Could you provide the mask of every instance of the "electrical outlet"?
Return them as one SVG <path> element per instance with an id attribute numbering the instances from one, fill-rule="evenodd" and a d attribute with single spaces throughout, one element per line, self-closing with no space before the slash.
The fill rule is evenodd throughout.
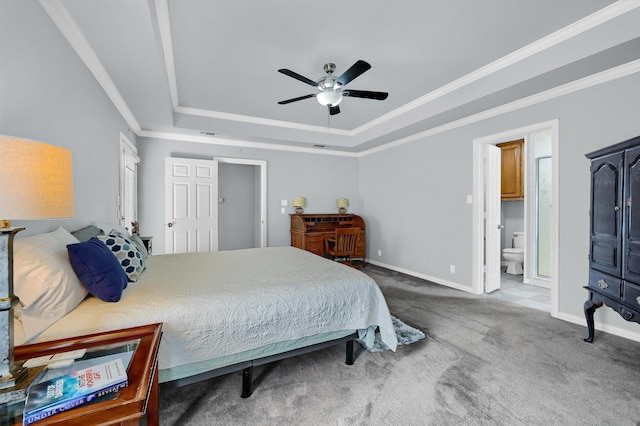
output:
<path id="1" fill-rule="evenodd" d="M 382 256 L 382 251 L 380 250 L 378 250 L 378 256 Z"/>
<path id="2" fill-rule="evenodd" d="M 450 273 L 455 273 L 455 265 L 450 265 Z"/>
<path id="3" fill-rule="evenodd" d="M 286 212 L 286 211 L 285 207 L 281 207 L 281 214 L 285 214 Z"/>

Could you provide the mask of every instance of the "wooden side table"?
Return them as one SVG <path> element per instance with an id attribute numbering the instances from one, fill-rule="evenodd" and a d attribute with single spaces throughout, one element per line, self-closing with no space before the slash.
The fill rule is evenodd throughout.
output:
<path id="1" fill-rule="evenodd" d="M 146 417 L 146 425 L 158 425 L 158 366 L 157 361 L 162 325 L 158 323 L 149 325 L 46 342 L 16 347 L 14 353 L 17 361 L 22 361 L 39 356 L 86 348 L 85 358 L 105 352 L 112 352 L 121 350 L 134 351 L 127 371 L 129 384 L 110 399 L 80 406 L 37 422 L 37 426 L 44 425 L 137 425 Z M 10 419 L 9 424 L 22 425 L 22 410 Z"/>

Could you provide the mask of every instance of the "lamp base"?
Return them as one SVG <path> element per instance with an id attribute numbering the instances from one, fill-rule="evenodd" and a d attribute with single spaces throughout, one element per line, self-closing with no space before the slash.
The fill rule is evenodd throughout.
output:
<path id="1" fill-rule="evenodd" d="M 338 211 L 340 215 L 341 214 L 346 214 L 347 211 L 346 208 L 342 207 L 340 207 Z"/>
<path id="2" fill-rule="evenodd" d="M 296 207 L 295 209 L 295 213 L 298 214 L 302 214 L 304 210 L 302 207 Z"/>
<path id="3" fill-rule="evenodd" d="M 16 365 L 13 371 L 9 374 L 0 378 L 0 390 L 7 389 L 7 388 L 16 387 L 23 378 L 26 377 L 28 369 L 20 367 Z"/>
<path id="4" fill-rule="evenodd" d="M 17 379 L 15 385 L 4 389 L 0 389 L 0 406 L 7 406 L 23 402 L 26 397 L 26 391 L 30 384 L 35 381 L 45 367 L 42 366 L 31 368 L 23 368 L 21 369 L 23 376 Z"/>

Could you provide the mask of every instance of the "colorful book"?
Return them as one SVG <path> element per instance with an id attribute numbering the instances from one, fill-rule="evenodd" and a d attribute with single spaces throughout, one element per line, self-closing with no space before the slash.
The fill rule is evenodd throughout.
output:
<path id="1" fill-rule="evenodd" d="M 23 417 L 23 425 L 29 425 L 61 412 L 80 406 L 110 393 L 116 392 L 128 385 L 127 372 L 122 360 L 118 358 L 111 361 L 86 368 L 56 378 L 32 385 L 28 388 Z"/>

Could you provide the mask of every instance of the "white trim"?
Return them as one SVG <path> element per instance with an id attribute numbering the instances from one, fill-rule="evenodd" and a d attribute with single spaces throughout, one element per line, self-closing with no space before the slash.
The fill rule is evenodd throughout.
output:
<path id="1" fill-rule="evenodd" d="M 620 0 L 536 41 L 388 113 L 352 130 L 334 129 L 297 123 L 197 109 L 178 105 L 178 98 L 168 5 L 168 0 L 156 0 L 156 11 L 169 82 L 172 104 L 175 112 L 250 123 L 346 136 L 355 136 L 398 116 L 503 69 L 520 61 L 640 7 L 640 0 Z M 329 151 L 257 142 L 243 142 L 248 146 L 261 149 L 271 149 L 329 155 L 365 156 L 499 115 L 632 74 L 640 71 L 640 60 L 631 62 L 519 100 L 485 111 L 357 153 L 338 151 Z M 95 77 L 124 119 L 137 136 L 148 137 L 144 134 L 164 134 L 164 139 L 181 140 L 194 140 L 188 136 L 147 130 L 142 129 L 94 51 L 60 0 L 39 0 L 41 5 Z M 223 139 L 195 140 L 193 141 L 225 145 L 233 143 Z"/>
<path id="2" fill-rule="evenodd" d="M 415 277 L 423 279 L 431 282 L 437 284 L 452 288 L 458 290 L 470 293 L 474 293 L 470 287 L 461 284 L 435 277 L 398 267 L 369 259 L 367 259 L 366 262 L 375 265 L 391 270 Z"/>
<path id="3" fill-rule="evenodd" d="M 378 152 L 441 133 L 491 118 L 500 115 L 511 112 L 581 90 L 604 83 L 636 73 L 640 71 L 640 60 L 636 60 L 626 64 L 577 80 L 503 105 L 453 121 L 406 137 L 359 153 L 364 156 Z"/>
<path id="4" fill-rule="evenodd" d="M 552 228 L 551 289 L 551 316 L 558 317 L 559 313 L 558 299 L 559 295 L 559 240 L 558 231 L 560 204 L 559 189 L 559 119 L 548 121 L 526 126 L 474 139 L 472 142 L 473 146 L 473 189 L 474 205 L 472 217 L 472 286 L 474 294 L 481 294 L 485 291 L 483 287 L 484 279 L 483 262 L 480 260 L 484 258 L 484 196 L 484 186 L 482 145 L 489 143 L 494 144 L 525 137 L 534 132 L 542 130 L 551 129 L 552 135 L 552 147 L 551 151 L 553 175 L 552 184 L 553 199 Z"/>
<path id="5" fill-rule="evenodd" d="M 354 136 L 406 113 L 453 92 L 461 88 L 517 63 L 571 38 L 605 23 L 610 20 L 640 7 L 640 1 L 624 1 L 620 0 L 593 13 L 571 24 L 496 60 L 421 97 L 367 123 L 353 130 Z"/>
<path id="6" fill-rule="evenodd" d="M 136 134 L 141 131 L 141 127 L 112 80 L 93 49 L 77 25 L 60 0 L 39 0 L 42 6 L 58 28 L 71 45 L 81 59 L 89 69 L 128 125 Z"/>
<path id="7" fill-rule="evenodd" d="M 352 132 L 344 130 L 327 127 L 303 124 L 263 118 L 208 110 L 181 106 L 177 106 L 174 112 L 190 115 L 201 116 L 211 118 L 250 123 L 268 126 L 285 128 L 331 134 L 345 136 L 353 136 Z"/>
<path id="8" fill-rule="evenodd" d="M 165 66 L 167 73 L 167 77 L 171 100 L 173 110 L 175 111 L 179 104 L 178 101 L 177 80 L 175 68 L 175 63 L 172 40 L 170 18 L 169 13 L 168 0 L 155 0 L 156 9 L 156 13 L 158 21 L 162 47 L 164 55 Z"/>
<path id="9" fill-rule="evenodd" d="M 595 321 L 595 330 L 601 331 L 625 338 L 635 341 L 640 342 L 640 333 L 628 330 L 615 326 L 608 325 L 600 322 Z M 586 318 L 582 316 L 579 316 L 563 313 L 558 316 L 558 319 L 573 323 L 585 327 L 584 336 L 586 339 L 588 331 L 586 325 Z M 593 341 L 597 341 L 597 337 Z"/>
<path id="10" fill-rule="evenodd" d="M 276 144 L 237 140 L 205 136 L 194 135 L 175 133 L 142 130 L 138 135 L 140 137 L 154 138 L 178 141 L 185 141 L 217 145 L 263 149 L 308 153 L 312 154 L 329 155 L 352 157 L 359 157 L 357 153 L 330 150 L 319 148 L 295 147 Z"/>
<path id="11" fill-rule="evenodd" d="M 267 161 L 265 160 L 244 159 L 227 157 L 213 157 L 213 160 L 219 163 L 237 164 L 248 165 L 252 165 L 260 167 L 260 213 L 261 229 L 260 236 L 261 234 L 260 248 L 267 247 L 268 242 L 267 235 Z"/>

